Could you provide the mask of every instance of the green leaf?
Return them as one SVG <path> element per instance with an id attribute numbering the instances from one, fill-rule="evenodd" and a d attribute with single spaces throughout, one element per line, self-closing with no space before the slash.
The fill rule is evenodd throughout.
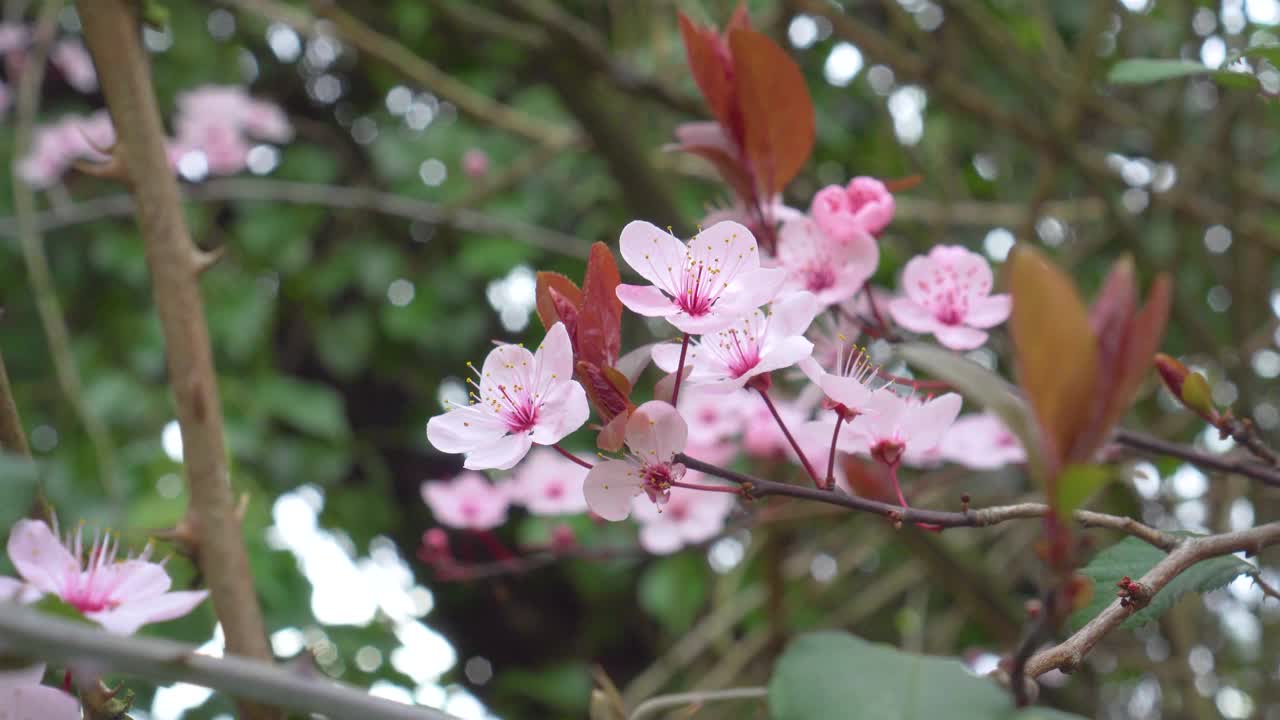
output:
<path id="1" fill-rule="evenodd" d="M 257 397 L 261 407 L 266 412 L 304 432 L 328 439 L 343 438 L 349 433 L 343 399 L 334 389 L 318 384 L 305 382 L 287 377 L 274 377 L 259 383 Z"/>
<path id="2" fill-rule="evenodd" d="M 961 356 L 934 346 L 918 343 L 907 343 L 896 349 L 905 361 L 952 385 L 963 395 L 998 416 L 1017 438 L 1027 453 L 1028 463 L 1034 472 L 1044 464 L 1037 425 L 1029 408 L 1015 388 L 995 373 Z"/>
<path id="3" fill-rule="evenodd" d="M 1275 44 L 1271 45 L 1260 45 L 1249 48 L 1240 54 L 1242 57 L 1259 58 L 1265 60 L 1275 67 L 1280 68 L 1280 44 Z M 1230 64 L 1229 60 L 1226 64 Z"/>
<path id="4" fill-rule="evenodd" d="M 1069 620 L 1073 630 L 1082 627 L 1117 600 L 1114 591 L 1114 584 L 1126 575 L 1137 580 L 1166 556 L 1164 552 L 1136 538 L 1129 537 L 1099 553 L 1080 573 L 1094 582 L 1094 591 L 1090 604 L 1071 615 Z M 1255 571 L 1253 565 L 1232 555 L 1208 559 L 1196 564 L 1178 576 L 1153 597 L 1148 606 L 1136 612 L 1122 624 L 1126 628 L 1137 628 L 1158 617 L 1174 605 L 1181 596 L 1189 592 L 1208 592 L 1221 588 L 1240 575 Z"/>
<path id="5" fill-rule="evenodd" d="M 708 592 L 708 568 L 699 553 L 677 555 L 661 559 L 653 563 L 645 572 L 640 581 L 639 590 L 639 600 L 642 607 L 657 618 L 670 632 L 679 633 L 690 627 L 705 604 Z"/>
<path id="6" fill-rule="evenodd" d="M 1055 484 L 1055 496 L 1053 500 L 1053 508 L 1064 522 L 1069 520 L 1073 512 L 1081 507 L 1099 490 L 1117 475 L 1107 466 L 1091 464 L 1077 464 L 1066 467 L 1060 474 Z"/>
<path id="7" fill-rule="evenodd" d="M 77 609 L 55 595 L 45 595 L 31 606 L 38 611 L 63 619 L 92 625 L 94 623 L 86 617 Z"/>
<path id="8" fill-rule="evenodd" d="M 1135 58 L 1120 61 L 1112 66 L 1108 79 L 1113 84 L 1146 84 L 1183 77 L 1212 74 L 1218 71 L 1215 69 L 1195 61 L 1172 59 Z"/>
<path id="9" fill-rule="evenodd" d="M 1066 720 L 1080 717 L 1047 708 L 1014 709 L 1010 695 L 988 680 L 972 675 L 958 659 L 904 653 L 888 645 L 873 643 L 843 632 L 826 631 L 802 635 L 793 642 L 779 660 L 769 684 L 769 715 L 772 720 L 828 720 L 836 708 L 857 709 L 856 716 L 889 720 Z"/>

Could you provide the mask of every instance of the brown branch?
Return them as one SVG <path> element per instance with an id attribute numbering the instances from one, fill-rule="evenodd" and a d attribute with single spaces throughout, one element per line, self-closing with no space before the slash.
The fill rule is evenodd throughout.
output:
<path id="1" fill-rule="evenodd" d="M 30 457 L 30 450 L 18 410 L 13 395 L 7 371 L 1 354 L 0 357 L 0 451 L 28 458 Z"/>
<path id="2" fill-rule="evenodd" d="M 1153 596 L 1184 571 L 1203 560 L 1242 551 L 1255 554 L 1265 547 L 1280 542 L 1280 521 L 1242 531 L 1210 536 L 1185 538 L 1163 559 L 1136 582 L 1145 587 L 1147 600 Z M 1079 666 L 1085 656 L 1109 633 L 1117 627 L 1132 614 L 1133 609 L 1114 602 L 1090 622 L 1061 644 L 1038 653 L 1027 663 L 1027 675 L 1034 678 L 1054 669 L 1070 672 Z"/>
<path id="3" fill-rule="evenodd" d="M 1131 430 L 1119 429 L 1113 435 L 1113 441 L 1151 454 L 1180 458 L 1203 469 L 1236 474 L 1253 479 L 1273 487 L 1280 487 L 1280 469 L 1266 466 L 1256 462 L 1220 456 L 1196 450 L 1192 448 Z"/>
<path id="4" fill-rule="evenodd" d="M 138 208 L 137 215 L 153 285 L 153 292 L 166 344 L 169 378 L 184 443 L 184 463 L 191 499 L 187 512 L 199 538 L 197 557 L 225 633 L 229 654 L 272 661 L 231 487 L 219 396 L 202 300 L 197 284 L 198 256 L 186 225 L 177 184 L 166 156 L 164 129 L 152 85 L 146 54 L 140 43 L 139 23 L 130 0 L 77 0 L 79 13 L 117 134 L 116 157 L 123 157 Z M 247 703 L 241 706 L 241 716 L 252 720 L 275 717 L 275 712 Z"/>

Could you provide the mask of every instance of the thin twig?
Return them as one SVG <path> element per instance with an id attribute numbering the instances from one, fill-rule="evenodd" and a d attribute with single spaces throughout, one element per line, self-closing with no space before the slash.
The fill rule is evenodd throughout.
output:
<path id="1" fill-rule="evenodd" d="M 104 422 L 87 408 L 80 375 L 71 346 L 70 335 L 57 293 L 41 235 L 36 222 L 36 206 L 34 192 L 19 173 L 19 164 L 31 148 L 34 126 L 40 103 L 40 88 L 43 80 L 47 54 L 56 30 L 57 18 L 64 0 L 50 0 L 44 4 L 35 32 L 35 39 L 26 58 L 18 89 L 12 182 L 15 218 L 12 226 L 19 239 L 39 318 L 45 334 L 59 387 L 84 428 L 94 451 L 98 474 L 104 489 L 114 502 L 119 501 L 114 447 Z"/>
<path id="2" fill-rule="evenodd" d="M 197 653 L 193 646 L 156 638 L 111 634 L 94 626 L 47 615 L 25 607 L 5 604 L 0 611 L 0 636 L 7 653 L 72 666 L 107 668 L 113 673 L 142 677 L 157 684 L 183 682 L 218 690 L 234 697 L 254 700 L 300 713 L 319 713 L 331 718 L 358 718 L 362 720 L 458 720 L 453 716 L 430 708 L 410 706 L 372 696 L 365 690 L 336 682 L 326 677 L 312 677 L 262 661 L 230 656 L 219 658 Z"/>
<path id="3" fill-rule="evenodd" d="M 1280 487 L 1280 469 L 1268 467 L 1255 462 L 1215 455 L 1128 429 L 1118 429 L 1111 438 L 1118 443 L 1148 453 L 1179 458 L 1191 463 L 1203 469 L 1236 474 L 1253 479 L 1273 487 Z"/>
<path id="4" fill-rule="evenodd" d="M 808 474 L 814 483 L 816 489 L 821 490 L 824 484 L 820 476 L 816 473 L 808 459 L 789 429 L 766 390 L 763 386 L 755 386 L 774 419 Z"/>
<path id="5" fill-rule="evenodd" d="M 768 697 L 768 689 L 764 687 L 745 687 L 671 694 L 651 698 L 638 705 L 627 720 L 641 720 L 662 710 L 686 706 L 700 706 L 707 703 L 737 700 L 749 700 L 762 699 Z"/>
<path id="6" fill-rule="evenodd" d="M 139 24 L 131 0 L 77 0 L 78 10 L 117 135 L 113 158 L 124 169 L 138 205 L 137 215 L 167 354 L 169 379 L 183 439 L 185 471 L 191 499 L 186 514 L 198 540 L 196 555 L 226 637 L 228 653 L 270 661 L 271 656 L 231 484 L 217 381 L 202 300 L 197 282 L 202 256 L 189 235 L 177 185 L 167 158 L 165 134 L 151 80 L 147 54 L 141 46 Z M 275 717 L 275 713 L 249 703 L 241 706 L 241 716 L 250 720 Z"/>
<path id="7" fill-rule="evenodd" d="M 449 208 L 443 205 L 406 197 L 365 187 L 353 187 L 253 178 L 225 178 L 183 187 L 184 197 L 188 201 L 215 202 L 230 200 L 278 202 L 374 212 L 400 218 L 447 226 L 469 232 L 509 236 L 551 252 L 586 259 L 588 252 L 587 243 L 568 234 L 462 207 Z M 130 216 L 136 208 L 132 198 L 128 193 L 101 197 L 41 213 L 35 217 L 36 228 L 46 232 L 97 221 L 105 218 Z M 0 218 L 0 236 L 12 235 L 11 224 Z"/>
<path id="8" fill-rule="evenodd" d="M 0 451 L 26 458 L 30 458 L 30 451 L 17 406 L 15 401 L 2 355 L 0 355 Z"/>

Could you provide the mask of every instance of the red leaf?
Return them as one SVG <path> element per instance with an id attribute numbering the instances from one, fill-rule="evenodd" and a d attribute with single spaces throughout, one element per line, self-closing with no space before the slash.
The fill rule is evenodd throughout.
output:
<path id="1" fill-rule="evenodd" d="M 548 291 L 557 315 L 564 326 L 575 348 L 578 323 L 580 313 L 577 305 L 553 286 L 549 286 Z"/>
<path id="2" fill-rule="evenodd" d="M 726 27 L 726 34 L 735 30 L 751 30 L 752 28 L 749 14 L 745 4 L 740 2 L 730 19 Z"/>
<path id="3" fill-rule="evenodd" d="M 1163 272 L 1156 279 L 1148 294 L 1146 303 L 1131 323 L 1129 337 L 1121 359 L 1117 381 L 1112 387 L 1119 406 L 1110 413 L 1108 427 L 1118 421 L 1120 416 L 1129 406 L 1163 338 L 1171 306 L 1172 296 L 1171 278 Z"/>
<path id="4" fill-rule="evenodd" d="M 572 304 L 576 306 L 580 305 L 582 300 L 582 292 L 573 281 L 559 273 L 545 271 L 541 271 L 536 274 L 536 311 L 545 329 L 550 329 L 560 318 L 554 301 L 549 291 L 552 286 Z M 571 333 L 569 338 L 573 339 L 575 335 Z"/>
<path id="5" fill-rule="evenodd" d="M 800 68 L 791 57 L 768 36 L 754 30 L 734 29 L 729 34 L 738 99 L 745 127 L 745 144 L 747 156 L 753 167 L 760 190 L 769 196 L 781 191 L 803 166 L 811 153 L 815 138 L 815 120 L 814 109 Z"/>
<path id="6" fill-rule="evenodd" d="M 577 375 L 598 415 L 607 422 L 628 409 L 631 405 L 629 398 L 631 387 L 625 376 L 612 368 L 601 368 L 589 362 L 579 361 L 576 366 Z"/>
<path id="7" fill-rule="evenodd" d="M 714 116 L 726 127 L 732 127 L 735 108 L 732 72 L 728 58 L 717 48 L 722 42 L 714 29 L 698 27 L 681 12 L 678 17 L 681 32 L 684 42 L 688 64 L 694 79 Z"/>
<path id="8" fill-rule="evenodd" d="M 603 426 L 597 437 L 597 447 L 607 452 L 617 452 L 621 450 L 625 442 L 625 429 L 632 413 L 628 410 L 617 415 Z"/>
<path id="9" fill-rule="evenodd" d="M 883 181 L 886 188 L 890 193 L 897 193 L 906 191 L 914 188 L 920 185 L 923 181 L 923 175 L 916 174 L 902 178 L 888 179 Z"/>
<path id="10" fill-rule="evenodd" d="M 577 358 L 604 368 L 612 368 L 616 363 L 620 352 L 622 305 L 616 294 L 616 289 L 620 282 L 620 276 L 613 254 L 605 244 L 597 242 L 591 248 L 579 309 L 576 345 Z"/>

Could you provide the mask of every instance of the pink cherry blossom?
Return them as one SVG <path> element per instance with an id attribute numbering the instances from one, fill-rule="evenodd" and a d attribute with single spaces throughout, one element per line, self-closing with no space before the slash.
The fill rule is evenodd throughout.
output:
<path id="1" fill-rule="evenodd" d="M 681 392 L 679 399 L 679 411 L 688 424 L 690 443 L 703 446 L 718 444 L 740 433 L 744 428 L 749 408 L 755 406 L 751 394 L 744 390 L 727 393 L 710 391 L 704 387 L 692 386 Z"/>
<path id="2" fill-rule="evenodd" d="M 481 178 L 488 174 L 490 166 L 490 160 L 488 155 L 484 150 L 477 148 L 470 148 L 464 152 L 462 159 L 462 168 L 465 175 L 470 178 L 475 179 Z"/>
<path id="3" fill-rule="evenodd" d="M 767 221 L 773 229 L 779 224 L 806 217 L 802 211 L 786 205 L 781 195 L 775 195 L 773 199 L 763 204 L 759 213 L 742 205 L 740 200 L 735 200 L 730 206 L 710 209 L 700 222 L 700 226 L 709 227 L 720 222 L 729 221 L 737 222 L 747 227 L 755 233 L 761 230 L 759 226 L 762 220 Z"/>
<path id="4" fill-rule="evenodd" d="M 0 22 L 0 54 L 9 54 L 25 50 L 30 40 L 30 30 L 23 24 Z"/>
<path id="5" fill-rule="evenodd" d="M 51 185 L 78 160 L 102 161 L 106 158 L 97 148 L 111 146 L 115 141 L 115 133 L 108 113 L 103 110 L 86 117 L 68 115 L 55 123 L 40 126 L 35 129 L 32 146 L 28 153 L 18 164 L 19 173 L 24 181 L 36 188 L 44 188 Z"/>
<path id="6" fill-rule="evenodd" d="M 41 664 L 24 669 L 0 672 L 0 720 L 78 720 L 82 717 L 80 704 L 73 696 L 51 687 L 45 687 L 40 684 L 45 672 L 45 666 Z"/>
<path id="7" fill-rule="evenodd" d="M 633 505 L 635 518 L 640 523 L 639 540 L 642 547 L 650 553 L 663 555 L 672 553 L 687 545 L 702 543 L 714 537 L 724 529 L 725 521 L 735 505 L 735 494 L 676 487 L 671 489 L 669 501 L 660 507 L 642 498 L 635 498 Z M 688 473 L 685 480 L 690 479 L 699 473 Z"/>
<path id="8" fill-rule="evenodd" d="M 942 459 L 978 470 L 996 469 L 1005 465 L 1026 462 L 1026 454 L 1019 441 L 998 416 L 988 413 L 961 416 L 944 435 L 939 448 L 939 454 Z"/>
<path id="9" fill-rule="evenodd" d="M 136 558 L 117 560 L 118 545 L 108 533 L 98 536 L 86 553 L 83 543 L 83 529 L 61 543 L 52 529 L 42 521 L 23 519 L 15 524 L 10 534 L 7 549 L 9 558 L 27 585 L 42 594 L 53 594 L 111 632 L 124 635 L 133 634 L 144 624 L 169 620 L 186 615 L 208 595 L 206 591 L 169 592 L 171 581 L 162 564 L 148 562 L 150 547 Z"/>
<path id="10" fill-rule="evenodd" d="M 430 481 L 422 483 L 421 494 L 438 522 L 446 526 L 461 529 L 488 530 L 505 523 L 509 502 L 507 494 L 500 488 L 493 485 L 482 474 L 475 472 L 463 472 L 450 481 Z"/>
<path id="11" fill-rule="evenodd" d="M 863 233 L 878 234 L 889 224 L 895 212 L 895 200 L 881 180 L 869 177 L 855 177 L 843 188 L 836 185 L 827 186 L 815 194 L 811 206 L 810 213 L 821 229 L 834 239 L 842 242 Z"/>
<path id="12" fill-rule="evenodd" d="M 673 406 L 660 401 L 649 401 L 638 407 L 627 422 L 625 440 L 629 453 L 621 459 L 607 460 L 597 463 L 587 475 L 584 488 L 587 502 L 593 512 L 606 520 L 618 521 L 630 516 L 632 500 L 643 492 L 655 504 L 662 505 L 668 501 L 671 487 L 685 475 L 686 467 L 674 461 L 674 455 L 684 451 L 688 440 L 688 426 Z"/>
<path id="13" fill-rule="evenodd" d="M 762 398 L 753 395 L 745 431 L 743 435 L 743 448 L 746 453 L 755 458 L 769 460 L 788 460 L 794 457 L 794 452 L 778 424 Z M 808 412 L 795 403 L 779 399 L 773 401 L 779 414 L 788 427 L 794 429 L 800 426 L 807 418 Z M 829 428 L 827 437 L 832 436 Z"/>
<path id="14" fill-rule="evenodd" d="M 961 397 L 954 393 L 923 401 L 901 396 L 888 387 L 874 392 L 868 402 L 865 411 L 846 423 L 839 436 L 838 446 L 840 450 L 867 455 L 887 465 L 896 466 L 909 448 L 912 453 L 925 453 L 938 445 L 946 431 L 958 416 L 962 402 Z M 824 426 L 828 437 L 834 432 L 833 420 L 815 423 Z"/>
<path id="15" fill-rule="evenodd" d="M 90 55 L 82 43 L 77 40 L 65 39 L 55 44 L 49 53 L 49 60 L 62 74 L 70 86 L 83 93 L 94 92 L 98 87 L 97 75 Z"/>
<path id="16" fill-rule="evenodd" d="M 698 386 L 715 391 L 729 391 L 742 388 L 754 377 L 790 366 L 810 355 L 814 345 L 803 336 L 819 309 L 813 294 L 800 291 L 772 304 L 768 314 L 753 309 L 729 328 L 705 335 L 690 346 L 685 363 L 692 369 L 686 381 L 692 387 Z M 675 343 L 664 343 L 653 347 L 654 363 L 666 372 L 676 372 L 682 347 Z"/>
<path id="17" fill-rule="evenodd" d="M 443 453 L 466 453 L 465 468 L 470 469 L 508 469 L 515 466 L 528 452 L 532 444 L 553 445 L 582 426 L 587 420 L 589 409 L 585 391 L 573 378 L 573 353 L 570 340 L 563 323 L 556 323 L 548 332 L 537 352 L 533 354 L 520 345 L 504 344 L 491 351 L 478 374 L 479 382 L 469 380 L 475 390 L 471 404 L 455 407 L 444 414 L 431 418 L 427 427 L 428 441 Z"/>
<path id="18" fill-rule="evenodd" d="M 553 450 L 545 448 L 536 448 L 515 468 L 512 481 L 504 487 L 512 503 L 523 504 L 532 514 L 550 516 L 582 513 L 588 509 L 583 489 L 587 468 L 577 464 Z"/>
<path id="19" fill-rule="evenodd" d="M 1010 296 L 1003 294 L 991 295 L 993 280 L 991 269 L 985 258 L 960 246 L 939 245 L 934 247 L 927 256 L 917 256 L 907 263 L 902 280 L 903 296 L 890 301 L 889 310 L 895 322 L 913 332 L 934 334 L 940 343 L 954 350 L 970 350 L 981 346 L 989 336 L 985 330 L 1003 322 L 1008 318 L 1011 308 Z"/>
<path id="20" fill-rule="evenodd" d="M 664 318 L 682 332 L 696 334 L 714 332 L 730 326 L 741 317 L 773 299 L 785 277 L 783 270 L 761 267 L 756 239 L 747 228 L 737 222 L 720 222 L 699 233 L 686 245 L 670 234 L 647 222 L 633 221 L 623 229 L 620 239 L 621 254 L 628 264 L 653 285 L 618 285 L 617 296 L 627 308 L 641 315 Z"/>
<path id="21" fill-rule="evenodd" d="M 809 380 L 821 389 L 826 398 L 825 406 L 836 410 L 848 419 L 867 410 L 874 392 L 885 385 L 876 381 L 877 369 L 864 350 L 842 343 L 837 348 L 831 372 L 824 370 L 814 358 L 806 358 L 799 363 L 799 367 Z M 843 342 L 843 335 L 838 338 Z"/>
<path id="22" fill-rule="evenodd" d="M 814 294 L 821 306 L 827 306 L 848 300 L 856 295 L 876 269 L 879 261 L 878 245 L 871 235 L 863 231 L 854 232 L 842 241 L 837 241 L 825 233 L 814 220 L 804 217 L 784 223 L 779 235 L 778 264 L 787 271 L 787 281 L 783 289 L 807 291 Z"/>

